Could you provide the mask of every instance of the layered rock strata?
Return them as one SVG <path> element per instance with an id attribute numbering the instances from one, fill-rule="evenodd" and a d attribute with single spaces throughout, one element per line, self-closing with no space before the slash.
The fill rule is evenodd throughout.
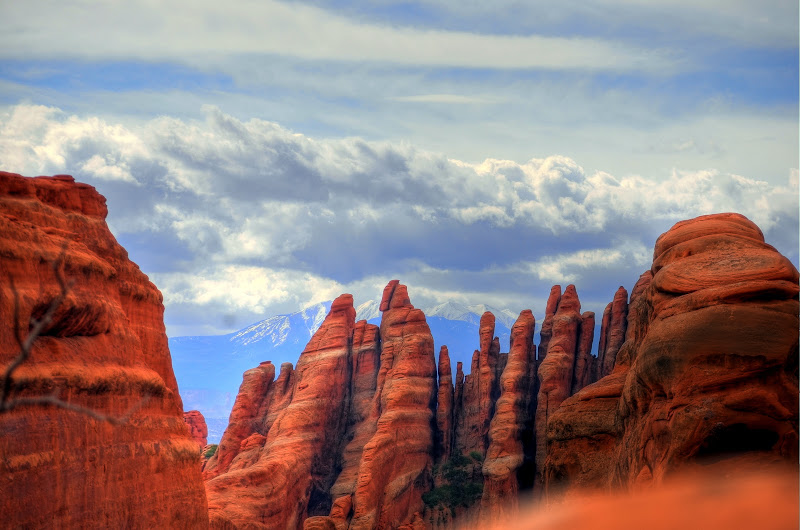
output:
<path id="1" fill-rule="evenodd" d="M 497 402 L 488 433 L 489 445 L 482 469 L 484 477 L 484 485 L 481 503 L 482 512 L 487 516 L 501 516 L 508 512 L 516 511 L 520 485 L 518 471 L 524 466 L 526 453 L 523 443 L 531 437 L 525 430 L 530 430 L 532 417 L 530 413 L 532 393 L 531 366 L 535 363 L 535 348 L 533 344 L 535 320 L 530 310 L 524 310 L 511 328 L 510 347 L 507 363 L 500 379 L 501 394 Z"/>
<path id="2" fill-rule="evenodd" d="M 208 445 L 207 437 L 208 435 L 208 431 L 205 419 L 201 412 L 197 410 L 193 410 L 186 412 L 184 412 L 183 417 L 192 438 L 198 445 L 200 450 L 201 450 Z"/>
<path id="3" fill-rule="evenodd" d="M 535 416 L 535 438 L 536 442 L 535 461 L 536 473 L 535 484 L 537 488 L 543 484 L 542 476 L 546 454 L 546 433 L 548 420 L 565 399 L 571 395 L 582 320 L 580 302 L 574 285 L 569 285 L 561 296 L 556 298 L 551 293 L 551 300 L 557 299 L 557 308 L 551 319 L 551 338 L 538 368 L 539 386 Z M 560 286 L 557 292 L 554 288 L 553 293 L 560 292 Z"/>
<path id="4" fill-rule="evenodd" d="M 338 450 L 346 424 L 350 399 L 351 362 L 355 312 L 351 295 L 342 295 L 333 302 L 329 314 L 302 353 L 295 369 L 291 399 L 264 433 L 255 432 L 240 442 L 240 451 L 256 452 L 243 466 L 232 466 L 206 483 L 211 521 L 215 527 L 248 525 L 248 528 L 302 528 L 303 521 L 310 516 L 330 511 L 330 488 L 336 478 Z M 269 366 L 254 377 L 254 381 L 271 383 Z M 266 417 L 263 401 L 257 408 L 262 408 L 261 417 Z M 236 403 L 244 402 L 241 391 Z M 268 390 L 260 395 L 270 395 Z"/>
<path id="5" fill-rule="evenodd" d="M 274 369 L 269 362 L 245 373 L 230 422 L 216 456 L 205 466 L 212 526 L 218 528 L 397 528 L 420 519 L 414 514 L 423 510 L 421 494 L 429 489 L 436 441 L 434 414 L 437 391 L 432 337 L 422 312 L 411 306 L 406 287 L 395 280 L 387 286 L 382 302 L 383 314 L 381 328 L 363 321 L 356 323 L 351 295 L 342 295 L 333 304 L 328 316 L 300 357 L 296 370 L 288 366 L 273 383 Z"/>
<path id="6" fill-rule="evenodd" d="M 481 316 L 479 331 L 480 349 L 473 353 L 470 374 L 464 377 L 460 398 L 456 403 L 455 416 L 456 420 L 454 445 L 456 450 L 464 455 L 476 451 L 484 457 L 489 443 L 488 434 L 495 403 L 499 396 L 499 379 L 501 371 L 499 338 L 494 337 L 495 323 L 494 315 L 487 311 Z"/>
<path id="7" fill-rule="evenodd" d="M 798 465 L 798 273 L 792 263 L 767 244 L 757 226 L 739 214 L 716 214 L 678 223 L 656 241 L 652 269 L 642 276 L 632 292 L 625 342 L 618 352 L 612 373 L 564 402 L 549 424 L 548 435 L 550 446 L 546 468 L 549 485 L 556 489 L 608 485 L 609 480 L 628 488 L 661 481 L 669 474 L 699 465 L 706 467 L 719 465 L 741 469 L 778 462 Z"/>
<path id="8" fill-rule="evenodd" d="M 353 497 L 350 528 L 390 528 L 409 521 L 409 516 L 424 509 L 421 494 L 431 488 L 434 440 L 434 410 L 436 399 L 436 368 L 433 349 L 433 340 L 423 312 L 411 305 L 405 285 L 397 284 L 393 290 L 384 296 L 380 307 L 387 307 L 382 316 L 380 328 L 381 340 L 381 354 L 376 395 L 374 401 L 380 412 L 375 433 L 364 447 L 356 489 Z"/>
<path id="9" fill-rule="evenodd" d="M 162 295 L 127 255 L 106 226 L 106 202 L 93 187 L 75 182 L 71 176 L 25 178 L 17 174 L 0 172 L 0 313 L 0 364 L 4 371 L 21 350 L 17 338 L 29 336 L 31 319 L 40 319 L 54 306 L 52 317 L 33 344 L 30 356 L 14 373 L 4 405 L 55 395 L 63 402 L 121 422 L 99 420 L 87 413 L 36 403 L 0 412 L 0 500 L 4 526 L 16 528 L 204 528 L 208 526 L 205 497 L 200 476 L 198 444 L 189 436 L 172 367 L 163 320 Z M 68 284 L 67 295 L 58 303 L 61 290 L 53 264 Z"/>

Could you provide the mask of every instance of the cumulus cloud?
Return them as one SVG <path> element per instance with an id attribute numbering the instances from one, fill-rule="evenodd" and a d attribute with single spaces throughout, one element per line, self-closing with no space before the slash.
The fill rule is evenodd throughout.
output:
<path id="1" fill-rule="evenodd" d="M 797 262 L 798 208 L 798 171 L 788 169 L 782 186 L 758 178 L 716 171 L 673 171 L 665 175 L 621 177 L 602 172 L 587 173 L 574 159 L 557 155 L 523 162 L 489 159 L 475 165 L 401 143 L 374 142 L 356 138 L 330 139 L 309 137 L 264 120 L 241 121 L 210 106 L 203 121 L 163 117 L 128 126 L 91 116 L 75 116 L 50 107 L 20 105 L 0 111 L 0 160 L 4 169 L 27 174 L 69 173 L 96 186 L 108 198 L 110 227 L 165 293 L 169 317 L 204 318 L 199 308 L 223 307 L 234 314 L 292 310 L 316 299 L 329 299 L 346 289 L 365 289 L 369 300 L 389 278 L 397 276 L 416 288 L 428 306 L 461 292 L 475 297 L 460 301 L 509 307 L 502 300 L 515 300 L 515 311 L 527 306 L 521 293 L 547 292 L 549 284 L 574 282 L 599 300 L 621 283 L 632 282 L 649 262 L 654 239 L 678 220 L 720 211 L 741 211 L 761 226 L 770 242 Z"/>

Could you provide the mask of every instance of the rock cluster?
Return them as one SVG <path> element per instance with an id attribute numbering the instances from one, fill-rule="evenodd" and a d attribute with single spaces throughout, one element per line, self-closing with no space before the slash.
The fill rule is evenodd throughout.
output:
<path id="1" fill-rule="evenodd" d="M 203 528 L 208 526 L 206 502 L 201 479 L 198 444 L 189 436 L 167 345 L 161 293 L 128 257 L 105 224 L 106 200 L 90 186 L 77 183 L 69 176 L 27 178 L 0 171 L 0 316 L 0 364 L 4 371 L 21 349 L 16 339 L 28 335 L 31 318 L 40 319 L 61 293 L 53 263 L 69 284 L 67 295 L 56 307 L 53 317 L 33 344 L 30 357 L 14 373 L 8 397 L 12 402 L 56 394 L 61 401 L 122 422 L 101 421 L 85 413 L 41 404 L 17 407 L 0 413 L 0 500 L 4 526 L 16 528 Z"/>
<path id="2" fill-rule="evenodd" d="M 380 328 L 362 321 L 355 322 L 352 295 L 341 295 L 333 304 L 329 314 L 302 354 L 294 371 L 289 365 L 273 383 L 274 369 L 268 362 L 246 373 L 231 418 L 216 455 L 207 463 L 205 471 L 212 527 L 285 528 L 359 528 L 396 527 L 413 521 L 415 513 L 423 511 L 422 493 L 430 488 L 435 440 L 436 367 L 434 362 L 433 341 L 423 313 L 412 306 L 405 286 L 394 280 L 387 287 L 381 303 L 383 314 Z"/>
<path id="3" fill-rule="evenodd" d="M 196 441 L 200 449 L 201 450 L 207 446 L 208 442 L 207 438 L 208 434 L 208 429 L 204 417 L 200 411 L 196 410 L 191 410 L 183 414 L 184 421 L 188 428 L 192 439 Z"/>
<path id="4" fill-rule="evenodd" d="M 632 292 L 624 344 L 618 349 L 614 364 L 603 363 L 611 373 L 563 403 L 548 425 L 549 450 L 546 466 L 547 483 L 555 492 L 581 486 L 605 487 L 610 483 L 629 488 L 662 481 L 666 475 L 698 466 L 726 465 L 740 469 L 778 462 L 798 464 L 798 273 L 793 264 L 765 242 L 760 229 L 739 214 L 715 214 L 678 223 L 656 241 L 652 268 L 642 276 Z M 606 360 L 617 340 L 607 339 Z M 613 323 L 615 310 L 612 304 L 609 320 Z"/>

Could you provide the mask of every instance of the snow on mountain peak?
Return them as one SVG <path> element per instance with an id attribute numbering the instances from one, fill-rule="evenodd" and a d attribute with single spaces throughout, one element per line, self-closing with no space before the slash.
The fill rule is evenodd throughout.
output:
<path id="1" fill-rule="evenodd" d="M 497 322 L 502 323 L 506 328 L 511 328 L 516 320 L 517 315 L 507 309 L 500 310 L 484 304 L 466 305 L 453 301 L 448 301 L 424 310 L 426 316 L 437 316 L 453 320 L 457 320 L 469 322 L 475 324 L 479 324 L 480 318 L 484 312 L 489 311 L 493 313 Z"/>
<path id="2" fill-rule="evenodd" d="M 356 321 L 362 320 L 370 320 L 377 317 L 381 316 L 380 309 L 380 305 L 378 301 L 374 300 L 370 300 L 359 305 L 356 309 Z"/>

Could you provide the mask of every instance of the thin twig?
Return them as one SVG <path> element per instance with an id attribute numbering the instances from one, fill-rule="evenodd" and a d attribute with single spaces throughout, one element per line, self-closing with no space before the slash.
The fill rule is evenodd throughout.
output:
<path id="1" fill-rule="evenodd" d="M 131 407 L 121 416 L 117 417 L 101 413 L 92 409 L 64 401 L 56 393 L 44 396 L 28 397 L 9 399 L 13 383 L 13 374 L 29 357 L 35 342 L 51 322 L 56 312 L 67 296 L 74 283 L 66 280 L 62 268 L 66 258 L 68 243 L 65 241 L 57 258 L 51 266 L 61 291 L 50 303 L 44 314 L 38 319 L 31 318 L 27 335 L 23 340 L 19 327 L 20 315 L 20 306 L 19 293 L 15 285 L 13 276 L 9 275 L 9 281 L 14 300 L 13 321 L 14 335 L 19 347 L 19 353 L 6 369 L 0 387 L 0 414 L 16 408 L 31 406 L 53 406 L 78 413 L 100 421 L 108 422 L 117 425 L 126 423 L 136 411 L 143 407 L 149 400 L 151 396 L 147 395 Z"/>
<path id="2" fill-rule="evenodd" d="M 82 414 L 97 420 L 107 422 L 118 425 L 128 422 L 132 415 L 149 401 L 150 396 L 145 396 L 138 402 L 129 408 L 123 415 L 119 417 L 103 414 L 92 409 L 64 401 L 60 399 L 55 395 L 22 398 L 16 398 L 5 403 L 5 411 L 27 406 L 41 406 L 50 405 Z"/>
<path id="3" fill-rule="evenodd" d="M 13 325 L 15 338 L 20 348 L 19 355 L 9 364 L 3 377 L 3 384 L 0 393 L 0 410 L 5 410 L 5 404 L 10 394 L 14 371 L 28 359 L 34 343 L 50 323 L 58 308 L 65 299 L 72 285 L 65 280 L 61 267 L 66 257 L 67 243 L 65 242 L 58 257 L 51 266 L 58 282 L 61 291 L 51 302 L 43 316 L 39 320 L 31 319 L 29 332 L 24 340 L 21 335 L 19 327 L 20 310 L 19 293 L 15 285 L 13 276 L 9 276 L 9 281 L 14 298 L 14 316 Z"/>

